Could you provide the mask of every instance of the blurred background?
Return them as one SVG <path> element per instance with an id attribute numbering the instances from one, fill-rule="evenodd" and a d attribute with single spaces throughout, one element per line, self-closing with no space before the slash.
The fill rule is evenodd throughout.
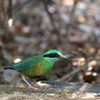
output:
<path id="1" fill-rule="evenodd" d="M 50 49 L 56 49 L 66 55 L 70 55 L 68 60 L 61 60 L 56 63 L 52 71 L 42 79 L 45 80 L 50 80 L 74 82 L 82 82 L 82 83 L 86 82 L 95 84 L 99 84 L 100 82 L 100 0 L 0 0 L 0 84 L 12 84 L 18 86 L 22 86 L 25 84 L 24 83 L 20 77 L 20 75 L 18 72 L 10 70 L 4 71 L 3 68 L 7 66 L 22 60 L 27 57 L 39 54 L 41 54 Z"/>

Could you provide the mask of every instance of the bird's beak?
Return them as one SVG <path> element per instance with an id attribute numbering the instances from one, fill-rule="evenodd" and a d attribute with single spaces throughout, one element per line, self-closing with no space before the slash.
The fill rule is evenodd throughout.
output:
<path id="1" fill-rule="evenodd" d="M 67 59 L 69 58 L 63 55 L 59 57 L 62 59 L 63 57 L 63 59 Z"/>

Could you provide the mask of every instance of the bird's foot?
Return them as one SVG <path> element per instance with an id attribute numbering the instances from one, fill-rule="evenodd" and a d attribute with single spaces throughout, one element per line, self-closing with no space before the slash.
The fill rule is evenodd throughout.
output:
<path id="1" fill-rule="evenodd" d="M 45 91 L 42 87 L 38 88 L 31 86 L 29 87 L 31 88 L 35 91 L 41 92 Z"/>

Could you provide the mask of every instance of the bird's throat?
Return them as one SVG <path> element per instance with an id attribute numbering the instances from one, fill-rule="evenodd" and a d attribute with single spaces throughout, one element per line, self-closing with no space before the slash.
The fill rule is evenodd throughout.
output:
<path id="1" fill-rule="evenodd" d="M 54 64 L 55 63 L 57 59 L 52 58 L 54 59 L 49 58 L 44 60 L 44 64 L 43 68 L 46 75 L 52 68 L 53 68 Z"/>

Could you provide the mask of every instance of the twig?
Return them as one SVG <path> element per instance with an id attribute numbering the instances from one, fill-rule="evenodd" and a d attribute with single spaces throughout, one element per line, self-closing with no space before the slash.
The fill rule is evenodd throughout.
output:
<path id="1" fill-rule="evenodd" d="M 63 76 L 60 80 L 61 81 L 63 81 L 69 78 L 70 77 L 74 76 L 74 75 L 84 69 L 86 70 L 87 68 L 88 62 L 92 60 L 96 60 L 100 61 L 100 57 L 96 56 L 97 57 L 90 57 L 86 59 L 86 63 L 82 66 L 78 66 L 78 68 Z"/>
<path id="2" fill-rule="evenodd" d="M 9 18 L 12 18 L 12 0 L 9 0 L 9 5 L 8 12 Z"/>
<path id="3" fill-rule="evenodd" d="M 3 1 L 2 9 L 3 15 L 3 21 L 5 21 L 6 17 L 6 12 L 5 5 L 5 1 Z"/>
<path id="4" fill-rule="evenodd" d="M 67 51 L 68 47 L 67 46 L 69 43 L 70 34 L 72 26 L 73 26 L 74 18 L 75 13 L 76 5 L 78 2 L 78 0 L 74 0 L 73 8 L 71 13 L 70 16 L 70 23 L 67 28 L 67 34 L 64 47 L 65 54 Z"/>
<path id="5" fill-rule="evenodd" d="M 17 4 L 19 6 L 16 7 L 15 5 L 13 8 L 13 12 L 14 14 L 19 11 L 19 10 L 25 6 L 29 3 L 33 1 L 30 0 L 28 0 L 20 4 L 18 4 L 20 2 L 16 2 Z"/>
<path id="6" fill-rule="evenodd" d="M 80 67 L 80 66 L 76 69 L 65 75 L 59 80 L 62 81 L 63 81 L 74 75 L 79 72 L 83 69 L 86 69 L 87 65 L 87 62 L 85 65 Z"/>
<path id="7" fill-rule="evenodd" d="M 80 91 L 85 91 L 88 86 L 92 84 L 86 83 L 85 82 L 79 90 Z"/>
<path id="8" fill-rule="evenodd" d="M 56 26 L 55 26 L 53 18 L 50 12 L 49 13 L 48 6 L 46 0 L 40 0 L 43 2 L 44 6 L 45 9 L 48 15 L 52 25 L 53 25 L 55 31 L 57 31 L 56 28 Z"/>
<path id="9" fill-rule="evenodd" d="M 2 0 L 0 0 L 0 29 L 4 28 L 3 27 L 3 20 L 4 22 L 3 18 L 3 16 L 4 18 L 3 13 L 4 1 Z"/>

